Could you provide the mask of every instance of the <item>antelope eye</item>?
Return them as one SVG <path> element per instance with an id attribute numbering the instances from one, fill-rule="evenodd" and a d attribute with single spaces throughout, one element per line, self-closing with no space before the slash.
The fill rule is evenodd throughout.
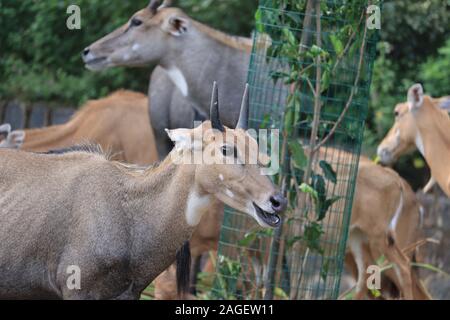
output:
<path id="1" fill-rule="evenodd" d="M 223 156 L 228 157 L 228 156 L 232 156 L 236 157 L 237 153 L 237 152 L 236 148 L 233 148 L 229 146 L 225 145 L 221 148 Z"/>
<path id="2" fill-rule="evenodd" d="M 133 18 L 131 21 L 130 25 L 133 27 L 134 27 L 138 26 L 142 24 L 142 21 L 136 18 Z"/>

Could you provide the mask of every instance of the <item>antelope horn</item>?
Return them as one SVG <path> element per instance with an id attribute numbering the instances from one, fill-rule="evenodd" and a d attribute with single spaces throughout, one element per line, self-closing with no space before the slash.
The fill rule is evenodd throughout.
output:
<path id="1" fill-rule="evenodd" d="M 225 130 L 220 120 L 219 110 L 218 91 L 217 83 L 218 82 L 214 81 L 213 86 L 210 109 L 210 117 L 213 129 L 216 129 L 222 132 L 226 131 Z"/>
<path id="2" fill-rule="evenodd" d="M 236 126 L 236 129 L 240 128 L 241 129 L 246 130 L 248 129 L 249 115 L 249 87 L 248 82 L 245 86 L 245 89 L 242 100 L 240 112 L 240 116 L 238 122 Z"/>

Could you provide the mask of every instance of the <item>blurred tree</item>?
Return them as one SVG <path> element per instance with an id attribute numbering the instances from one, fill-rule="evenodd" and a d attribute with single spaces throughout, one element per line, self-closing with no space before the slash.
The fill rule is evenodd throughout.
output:
<path id="1" fill-rule="evenodd" d="M 378 144 L 392 125 L 394 121 L 393 109 L 397 103 L 405 101 L 408 88 L 414 83 L 421 82 L 424 86 L 426 93 L 436 96 L 450 95 L 449 79 L 450 55 L 450 29 L 448 21 L 450 21 L 450 0 L 391 0 L 384 3 L 382 14 L 381 39 L 378 48 L 378 57 L 375 63 L 373 76 L 369 114 L 366 125 L 365 138 L 363 145 L 364 153 L 374 156 Z M 414 188 L 423 187 L 428 171 L 423 160 L 418 152 L 409 156 L 403 157 L 396 166 L 397 170 L 412 184 Z"/>
<path id="2" fill-rule="evenodd" d="M 0 0 L 0 99 L 19 97 L 26 100 L 53 100 L 78 105 L 87 99 L 101 97 L 118 88 L 124 88 L 146 92 L 151 68 L 130 69 L 116 68 L 99 73 L 93 73 L 85 69 L 80 54 L 84 47 L 126 22 L 134 12 L 148 5 L 148 0 L 123 1 L 89 0 L 62 0 L 32 1 Z M 230 33 L 249 36 L 253 27 L 253 16 L 258 1 L 220 0 L 187 0 L 180 3 L 183 9 L 195 19 Z M 66 26 L 66 8 L 71 4 L 77 4 L 81 9 L 81 30 L 68 30 Z"/>

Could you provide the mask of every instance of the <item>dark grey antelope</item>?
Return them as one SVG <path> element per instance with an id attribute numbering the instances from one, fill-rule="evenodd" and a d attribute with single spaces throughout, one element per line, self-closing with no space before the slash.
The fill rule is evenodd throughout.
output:
<path id="1" fill-rule="evenodd" d="M 241 97 L 241 91 L 246 81 L 252 43 L 251 38 L 234 37 L 213 29 L 192 19 L 179 9 L 167 7 L 168 1 L 152 0 L 147 7 L 135 13 L 126 24 L 86 48 L 82 54 L 85 64 L 88 69 L 97 71 L 116 66 L 140 66 L 157 65 L 151 77 L 149 88 L 149 109 L 158 151 L 160 158 L 164 158 L 172 148 L 172 144 L 165 133 L 165 128 L 188 128 L 192 126 L 195 112 L 207 120 L 209 111 L 210 88 L 205 88 L 204 84 L 216 81 L 221 84 L 221 95 L 226 98 L 222 106 L 222 122 L 229 127 L 234 126 L 239 116 L 239 104 Z"/>
<path id="2" fill-rule="evenodd" d="M 261 174 L 261 165 L 245 162 L 248 154 L 258 155 L 263 164 L 267 156 L 259 155 L 258 144 L 246 131 L 248 116 L 248 100 L 244 99 L 239 124 L 234 130 L 224 126 L 219 119 L 219 107 L 217 91 L 215 89 L 211 105 L 211 120 L 193 129 L 175 129 L 167 132 L 176 146 L 162 163 L 144 170 L 106 159 L 101 153 L 80 151 L 78 147 L 72 152 L 45 154 L 28 153 L 16 150 L 0 149 L 0 298 L 23 299 L 43 298 L 84 299 L 137 299 L 150 282 L 175 260 L 176 252 L 190 237 L 202 215 L 214 201 L 218 200 L 253 217 L 263 227 L 275 227 L 280 225 L 280 213 L 286 208 L 286 202 L 268 177 Z M 195 152 L 202 154 L 206 151 L 220 162 L 189 162 Z"/>

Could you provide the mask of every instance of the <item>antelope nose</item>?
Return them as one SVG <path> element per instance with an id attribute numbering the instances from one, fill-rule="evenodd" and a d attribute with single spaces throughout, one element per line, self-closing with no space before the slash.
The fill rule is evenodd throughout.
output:
<path id="1" fill-rule="evenodd" d="M 89 54 L 90 50 L 89 48 L 85 48 L 82 53 L 83 56 L 87 56 Z"/>
<path id="2" fill-rule="evenodd" d="M 287 200 L 282 194 L 278 193 L 270 197 L 270 201 L 272 208 L 276 213 L 280 213 L 284 211 L 286 209 L 287 205 Z"/>

